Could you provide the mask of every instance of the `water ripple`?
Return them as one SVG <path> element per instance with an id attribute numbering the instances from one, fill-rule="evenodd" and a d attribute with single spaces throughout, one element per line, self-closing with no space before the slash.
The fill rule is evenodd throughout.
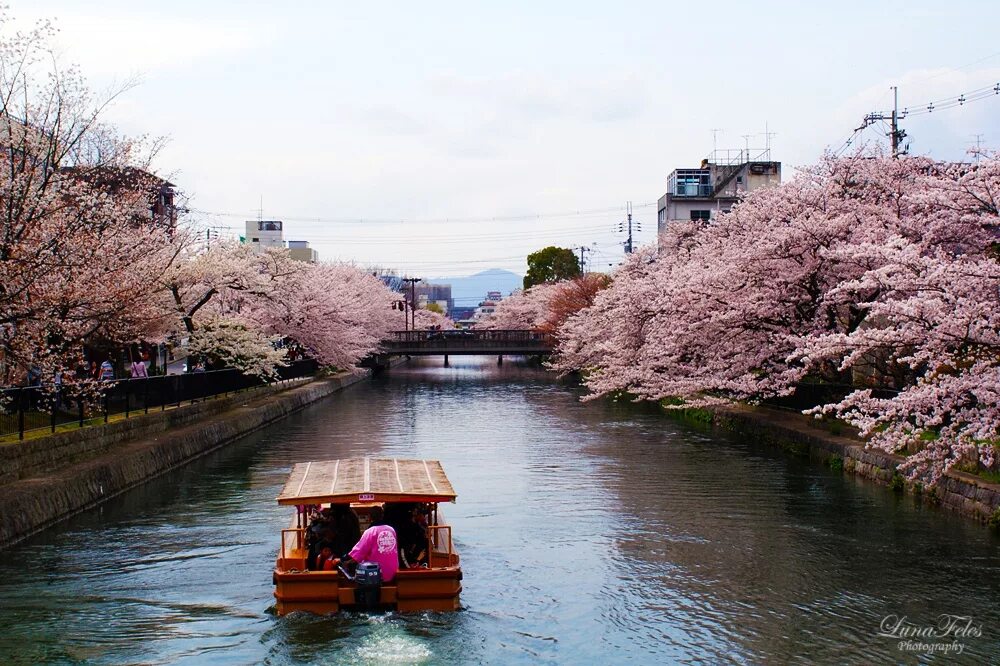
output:
<path id="1" fill-rule="evenodd" d="M 647 407 L 623 403 L 579 403 L 579 391 L 541 372 L 492 359 L 454 359 L 447 370 L 433 359 L 408 365 L 322 402 L 0 555 L 0 663 L 84 662 L 95 663 L 492 663 L 886 663 L 911 659 L 876 635 L 880 619 L 891 612 L 923 622 L 945 612 L 972 615 L 987 631 L 982 640 L 969 639 L 963 660 L 999 663 L 1000 540 L 981 529 L 816 466 L 724 435 L 686 429 Z M 275 616 L 270 575 L 279 532 L 289 515 L 273 501 L 290 467 L 297 461 L 369 454 L 442 459 L 459 494 L 458 503 L 443 510 L 453 526 L 465 573 L 461 612 Z"/>

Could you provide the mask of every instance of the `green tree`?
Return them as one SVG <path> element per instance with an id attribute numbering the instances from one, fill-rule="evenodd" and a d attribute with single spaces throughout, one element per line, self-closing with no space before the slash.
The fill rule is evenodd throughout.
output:
<path id="1" fill-rule="evenodd" d="M 530 254 L 527 258 L 528 270 L 523 282 L 525 290 L 537 284 L 573 278 L 582 274 L 580 264 L 573 250 L 550 246 Z"/>
<path id="2" fill-rule="evenodd" d="M 426 310 L 439 314 L 444 315 L 445 313 L 442 307 L 438 303 L 434 302 L 428 302 L 425 307 Z"/>

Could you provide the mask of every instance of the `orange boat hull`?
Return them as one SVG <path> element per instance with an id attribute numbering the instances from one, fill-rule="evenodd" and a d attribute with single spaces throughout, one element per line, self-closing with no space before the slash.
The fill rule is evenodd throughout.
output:
<path id="1" fill-rule="evenodd" d="M 354 608 L 356 585 L 337 572 L 301 571 L 289 572 L 276 569 L 274 573 L 276 608 L 279 616 L 295 611 L 305 611 L 323 614 Z M 380 600 L 382 606 L 403 612 L 424 611 L 452 611 L 459 610 L 462 574 L 460 566 L 444 568 L 401 570 L 393 581 L 382 585 Z"/>

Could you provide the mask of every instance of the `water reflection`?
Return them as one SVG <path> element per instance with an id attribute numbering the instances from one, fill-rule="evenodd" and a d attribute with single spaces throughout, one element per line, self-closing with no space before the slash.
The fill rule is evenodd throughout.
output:
<path id="1" fill-rule="evenodd" d="M 577 389 L 533 368 L 493 359 L 452 358 L 448 369 L 437 359 L 415 362 L 304 410 L 283 422 L 0 554 L 0 661 L 86 661 L 100 663 L 537 663 L 874 662 L 906 660 L 891 640 L 875 638 L 879 620 L 891 612 L 926 621 L 944 612 L 971 614 L 985 626 L 983 639 L 969 639 L 965 659 L 998 661 L 998 542 L 987 531 L 799 460 L 730 438 L 681 427 L 651 409 L 620 403 L 580 403 Z M 441 459 L 459 494 L 459 503 L 446 507 L 466 574 L 461 613 L 275 617 L 270 576 L 279 531 L 289 515 L 273 501 L 291 465 L 298 461 L 368 454 Z"/>

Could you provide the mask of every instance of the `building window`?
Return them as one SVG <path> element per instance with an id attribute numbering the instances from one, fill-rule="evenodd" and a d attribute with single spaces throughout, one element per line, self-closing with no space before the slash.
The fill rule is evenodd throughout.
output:
<path id="1" fill-rule="evenodd" d="M 711 210 L 690 210 L 690 219 L 693 221 L 709 221 L 711 217 Z"/>
<path id="2" fill-rule="evenodd" d="M 258 221 L 258 231 L 281 231 L 282 227 L 282 221 Z"/>
<path id="3" fill-rule="evenodd" d="M 666 222 L 666 209 L 660 209 L 658 212 L 658 221 L 661 225 L 662 224 Z"/>
<path id="4" fill-rule="evenodd" d="M 670 194 L 676 197 L 712 197 L 712 186 L 710 182 L 710 172 L 706 169 L 676 169 L 668 179 L 668 189 Z"/>

